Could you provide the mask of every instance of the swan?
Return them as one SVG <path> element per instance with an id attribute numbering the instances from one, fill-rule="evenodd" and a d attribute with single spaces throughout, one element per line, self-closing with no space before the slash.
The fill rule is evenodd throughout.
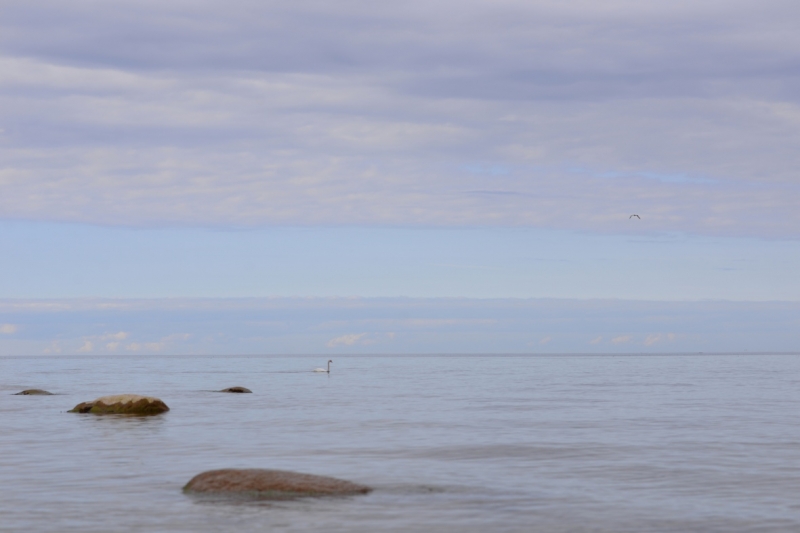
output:
<path id="1" fill-rule="evenodd" d="M 329 360 L 327 364 L 327 369 L 323 368 L 316 368 L 315 367 L 314 372 L 323 372 L 330 373 L 330 365 L 332 362 L 332 360 Z"/>

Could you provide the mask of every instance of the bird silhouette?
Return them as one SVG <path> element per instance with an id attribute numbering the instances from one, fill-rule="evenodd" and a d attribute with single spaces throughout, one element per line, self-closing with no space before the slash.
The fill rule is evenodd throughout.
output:
<path id="1" fill-rule="evenodd" d="M 629 219 L 635 217 L 638 219 L 642 219 L 641 218 L 638 214 L 634 214 L 630 215 Z"/>

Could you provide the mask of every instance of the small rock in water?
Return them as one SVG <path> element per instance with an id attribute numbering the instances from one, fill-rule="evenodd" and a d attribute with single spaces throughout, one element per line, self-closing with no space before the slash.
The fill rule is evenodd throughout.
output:
<path id="1" fill-rule="evenodd" d="M 130 394 L 123 394 L 102 397 L 93 401 L 80 403 L 68 412 L 102 414 L 152 415 L 160 414 L 169 410 L 168 406 L 161 400 L 157 398 Z"/>
<path id="2" fill-rule="evenodd" d="M 244 387 L 236 386 L 237 387 L 232 387 L 221 390 L 218 392 L 233 393 L 252 393 L 252 391 L 251 390 Z"/>
<path id="3" fill-rule="evenodd" d="M 17 395 L 51 395 L 53 394 L 49 392 L 44 390 L 38 389 L 28 389 L 14 394 Z"/>
<path id="4" fill-rule="evenodd" d="M 313 496 L 339 496 L 365 494 L 371 491 L 370 487 L 335 478 L 277 470 L 255 469 L 222 469 L 204 472 L 191 479 L 183 489 L 187 493 L 223 494 L 272 499 L 282 499 Z"/>

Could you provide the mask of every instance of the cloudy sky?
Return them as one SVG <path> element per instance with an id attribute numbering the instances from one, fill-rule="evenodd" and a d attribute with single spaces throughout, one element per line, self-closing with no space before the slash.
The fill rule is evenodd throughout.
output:
<path id="1" fill-rule="evenodd" d="M 5 304 L 0 332 L 1 353 L 41 352 L 53 342 L 85 348 L 86 339 L 135 331 L 121 323 L 97 332 L 102 316 L 81 314 L 86 331 L 26 327 L 17 304 L 82 299 L 144 299 L 168 314 L 167 298 L 219 299 L 240 297 L 321 299 L 327 303 L 344 297 L 417 299 L 395 318 L 413 320 L 439 298 L 496 299 L 571 299 L 578 310 L 591 299 L 651 302 L 653 313 L 667 302 L 735 301 L 763 314 L 755 322 L 772 323 L 763 301 L 800 302 L 800 286 L 794 275 L 800 260 L 800 4 L 792 1 L 637 0 L 374 2 L 350 1 L 5 1 L 0 8 L 0 292 Z M 525 351 L 545 337 L 571 339 L 561 350 L 629 345 L 649 350 L 648 335 L 697 340 L 681 349 L 734 350 L 719 322 L 706 333 L 677 331 L 669 321 L 639 331 L 632 306 L 608 307 L 619 320 L 603 332 L 588 314 L 570 330 L 538 331 L 538 319 L 515 317 L 515 340 L 502 351 Z M 325 351 L 333 338 L 351 339 L 332 346 L 378 346 L 365 324 L 346 323 L 316 343 L 238 344 L 240 351 Z M 464 350 L 458 340 L 424 342 L 413 327 L 402 333 L 379 329 L 398 351 Z M 178 352 L 181 335 L 197 336 L 196 325 L 135 342 Z M 800 350 L 793 336 L 780 334 L 781 342 L 763 341 L 769 349 Z M 94 354 L 117 341 L 90 341 Z M 500 342 L 487 333 L 481 345 L 488 351 Z M 457 320 L 454 306 L 435 320 Z"/>

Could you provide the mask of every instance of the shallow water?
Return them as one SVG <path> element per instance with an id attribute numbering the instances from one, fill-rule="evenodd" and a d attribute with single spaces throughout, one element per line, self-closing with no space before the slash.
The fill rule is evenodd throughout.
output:
<path id="1" fill-rule="evenodd" d="M 580 532 L 800 532 L 800 355 L 608 356 L 336 357 L 329 376 L 308 371 L 328 360 L 324 357 L 4 357 L 0 363 L 0 531 L 269 531 Z M 377 490 L 366 496 L 274 502 L 243 502 L 196 499 L 182 494 L 181 487 L 200 471 L 225 467 L 284 469 L 338 477 L 373 486 Z M 109 417 L 66 413 L 77 403 L 103 395 L 129 392 L 158 396 L 172 408 L 167 414 L 146 418 Z M 249 387 L 254 394 L 223 394 L 209 391 L 237 385 Z M 44 388 L 57 396 L 13 396 L 25 388 Z"/>

